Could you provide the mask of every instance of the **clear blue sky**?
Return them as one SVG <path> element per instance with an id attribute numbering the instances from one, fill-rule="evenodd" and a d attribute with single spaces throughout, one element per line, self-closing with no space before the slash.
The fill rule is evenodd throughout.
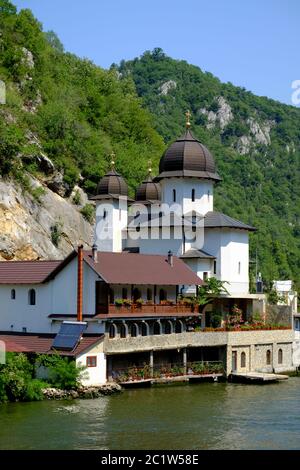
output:
<path id="1" fill-rule="evenodd" d="M 212 73 L 223 81 L 230 81 L 234 84 L 242 86 L 256 94 L 270 97 L 291 104 L 291 82 L 300 78 L 300 0 L 189 0 L 84 0 L 12 0 L 20 8 L 30 8 L 43 25 L 45 30 L 55 30 L 67 50 L 83 57 L 87 57 L 100 66 L 107 68 L 113 62 L 117 63 L 122 59 L 130 59 L 140 55 L 146 50 L 160 47 L 173 58 L 183 59 Z"/>

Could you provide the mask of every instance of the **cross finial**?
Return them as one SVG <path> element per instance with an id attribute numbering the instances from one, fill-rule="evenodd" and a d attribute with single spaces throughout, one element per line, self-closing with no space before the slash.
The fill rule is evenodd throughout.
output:
<path id="1" fill-rule="evenodd" d="M 152 172 L 152 162 L 150 158 L 148 161 L 148 172 L 150 176 Z"/>
<path id="2" fill-rule="evenodd" d="M 191 114 L 189 110 L 187 110 L 186 114 L 185 112 L 186 120 L 186 127 L 188 130 L 191 126 L 190 120 L 191 116 Z"/>
<path id="3" fill-rule="evenodd" d="M 110 164 L 111 162 L 111 169 L 114 169 L 115 163 L 115 153 L 112 151 L 110 155 L 111 160 Z"/>

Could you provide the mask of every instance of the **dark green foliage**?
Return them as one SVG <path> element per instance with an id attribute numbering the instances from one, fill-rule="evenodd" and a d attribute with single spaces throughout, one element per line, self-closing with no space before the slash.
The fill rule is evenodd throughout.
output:
<path id="1" fill-rule="evenodd" d="M 24 401 L 41 400 L 43 397 L 42 390 L 45 386 L 45 383 L 34 378 L 34 364 L 30 361 L 26 355 L 19 353 L 6 353 L 6 364 L 0 365 L 0 402 L 13 401 Z"/>
<path id="2" fill-rule="evenodd" d="M 251 261 L 255 261 L 257 249 L 258 270 L 262 272 L 264 280 L 270 283 L 274 278 L 292 279 L 299 282 L 300 272 L 300 109 L 280 103 L 265 97 L 258 97 L 242 88 L 236 87 L 229 83 L 223 84 L 213 75 L 183 61 L 174 60 L 164 54 L 162 50 L 147 51 L 140 57 L 128 62 L 122 61 L 119 66 L 119 71 L 126 80 L 128 76 L 134 80 L 139 95 L 143 100 L 144 104 L 155 116 L 155 127 L 167 144 L 183 133 L 185 118 L 184 114 L 187 109 L 192 110 L 192 131 L 212 152 L 216 160 L 219 172 L 224 180 L 215 188 L 215 209 L 255 226 L 260 230 L 250 237 Z M 271 145 L 264 145 L 254 142 L 248 154 L 240 155 L 235 148 L 241 136 L 251 136 L 248 119 L 253 119 L 260 125 L 271 121 Z M 232 109 L 233 120 L 222 130 L 218 124 L 211 129 L 207 129 L 207 116 L 199 111 L 204 108 L 208 111 L 218 111 L 217 97 L 223 96 Z M 161 84 L 171 80 L 176 82 L 176 88 L 172 88 L 165 96 L 160 93 Z M 251 262 L 252 280 L 255 275 L 255 262 Z"/>
<path id="3" fill-rule="evenodd" d="M 63 52 L 63 48 L 57 36 L 52 31 L 45 34 L 29 10 L 22 10 L 17 14 L 15 9 L 8 1 L 0 0 L 0 5 L 7 13 L 0 18 L 0 25 L 2 33 L 0 40 L 0 79 L 5 82 L 7 91 L 7 104 L 0 106 L 0 174 L 11 174 L 15 161 L 19 165 L 21 160 L 28 171 L 32 171 L 32 165 L 27 158 L 17 159 L 18 153 L 25 157 L 27 153 L 26 131 L 30 129 L 40 140 L 43 150 L 52 160 L 57 168 L 64 171 L 64 182 L 68 185 L 70 193 L 75 184 L 79 182 L 89 194 L 95 191 L 99 179 L 109 167 L 109 156 L 113 149 L 116 154 L 116 169 L 121 171 L 129 183 L 131 195 L 145 174 L 149 157 L 156 165 L 164 147 L 162 139 L 153 128 L 151 115 L 141 105 L 136 93 L 134 84 L 130 78 L 120 80 L 116 70 L 106 71 L 97 67 L 91 62 Z M 34 67 L 30 67 L 30 61 L 26 60 L 26 50 L 33 54 Z M 36 106 L 35 112 L 25 111 L 41 97 L 41 103 Z M 14 116 L 14 123 L 9 117 Z"/>
<path id="4" fill-rule="evenodd" d="M 62 234 L 62 225 L 60 222 L 56 222 L 50 229 L 51 233 L 51 239 L 53 244 L 57 247 L 58 247 Z"/>
<path id="5" fill-rule="evenodd" d="M 0 174 L 14 176 L 23 181 L 21 174 L 22 167 L 35 174 L 37 169 L 34 159 L 27 158 L 35 153 L 28 145 L 26 134 L 29 129 L 38 137 L 44 151 L 64 174 L 64 181 L 70 193 L 75 184 L 79 184 L 89 193 L 94 193 L 99 179 L 109 167 L 109 155 L 113 149 L 116 154 L 116 167 L 128 181 L 131 196 L 147 172 L 147 163 L 150 158 L 155 173 L 158 168 L 158 163 L 166 144 L 182 134 L 185 120 L 184 113 L 189 108 L 192 112 L 192 131 L 211 151 L 215 157 L 223 182 L 215 188 L 215 209 L 257 227 L 260 231 L 250 236 L 251 260 L 255 261 L 257 251 L 258 269 L 268 283 L 277 278 L 290 278 L 299 283 L 300 269 L 300 109 L 278 103 L 265 97 L 258 97 L 230 83 L 223 84 L 213 75 L 183 61 L 177 61 L 167 57 L 160 48 L 145 52 L 141 58 L 115 65 L 108 72 L 87 61 L 65 52 L 54 32 L 44 33 L 39 23 L 29 10 L 17 10 L 8 0 L 0 0 L 0 79 L 6 83 L 6 105 L 0 105 Z M 254 144 L 246 155 L 240 155 L 235 148 L 241 136 L 250 136 L 249 117 L 261 125 L 271 121 L 271 145 Z M 215 112 L 219 109 L 216 99 L 223 96 L 232 109 L 233 119 L 223 130 L 218 126 L 207 130 L 207 116 L 201 113 L 201 108 Z M 177 83 L 166 95 L 160 93 L 161 85 L 171 79 Z M 35 67 L 31 68 L 23 48 L 32 53 Z M 41 102 L 33 113 L 27 109 L 41 97 Z M 251 262 L 253 283 L 255 263 Z"/>
<path id="6" fill-rule="evenodd" d="M 94 217 L 95 209 L 93 205 L 91 204 L 86 204 L 80 211 L 83 216 L 87 221 L 91 223 L 93 221 Z"/>
<path id="7" fill-rule="evenodd" d="M 80 378 L 85 368 L 83 367 L 76 367 L 76 363 L 75 360 L 70 360 L 66 357 L 62 357 L 56 353 L 51 355 L 40 355 L 37 360 L 37 365 L 45 366 L 48 370 L 49 375 L 47 381 L 53 386 L 60 389 L 68 390 L 73 389 L 77 389 L 80 383 Z"/>

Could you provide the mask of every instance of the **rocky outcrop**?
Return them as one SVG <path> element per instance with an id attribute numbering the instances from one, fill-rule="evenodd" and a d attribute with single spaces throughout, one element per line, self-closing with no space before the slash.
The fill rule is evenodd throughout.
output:
<path id="1" fill-rule="evenodd" d="M 211 129 L 218 125 L 222 131 L 233 119 L 233 114 L 230 106 L 225 99 L 221 95 L 214 100 L 218 104 L 218 109 L 216 112 L 207 110 L 208 109 L 202 108 L 198 111 L 207 116 L 207 123 L 206 128 Z"/>
<path id="2" fill-rule="evenodd" d="M 91 399 L 114 394 L 116 393 L 120 393 L 122 389 L 120 385 L 116 383 L 108 383 L 103 385 L 95 386 L 89 386 L 81 387 L 76 390 L 64 390 L 53 388 L 47 388 L 43 389 L 43 394 L 45 398 L 49 400 L 76 399 Z"/>
<path id="3" fill-rule="evenodd" d="M 170 90 L 175 89 L 176 89 L 177 85 L 177 84 L 174 80 L 170 80 L 168 81 L 163 83 L 159 88 L 159 94 L 164 96 L 168 94 Z"/>
<path id="4" fill-rule="evenodd" d="M 234 146 L 237 151 L 242 155 L 246 155 L 252 150 L 256 153 L 256 146 L 259 145 L 269 146 L 271 143 L 271 138 L 270 133 L 272 128 L 276 123 L 273 121 L 265 121 L 260 123 L 252 117 L 246 120 L 246 123 L 249 127 L 249 135 L 244 135 L 238 138 L 237 142 Z"/>
<path id="5" fill-rule="evenodd" d="M 38 180 L 30 176 L 30 182 L 32 189 L 31 194 L 23 191 L 21 187 L 15 182 L 6 180 L 0 178 L 0 259 L 11 260 L 40 259 L 62 259 L 75 247 L 82 242 L 87 247 L 92 245 L 93 229 L 92 225 L 86 221 L 80 213 L 80 207 L 72 203 L 71 199 L 67 200 L 53 192 Z M 54 245 L 51 235 L 54 226 L 59 227 L 59 238 Z"/>

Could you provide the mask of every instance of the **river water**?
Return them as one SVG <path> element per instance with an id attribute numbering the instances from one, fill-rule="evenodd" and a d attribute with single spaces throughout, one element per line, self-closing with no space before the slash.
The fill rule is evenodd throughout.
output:
<path id="1" fill-rule="evenodd" d="M 28 403 L 12 403 L 0 406 L 0 449 L 86 449 L 109 450 L 142 449 L 174 449 L 300 449 L 300 378 L 291 378 L 283 383 L 264 385 L 244 385 L 225 383 L 209 383 L 156 387 L 145 389 L 126 390 L 122 394 L 91 400 L 59 401 L 48 401 Z"/>

